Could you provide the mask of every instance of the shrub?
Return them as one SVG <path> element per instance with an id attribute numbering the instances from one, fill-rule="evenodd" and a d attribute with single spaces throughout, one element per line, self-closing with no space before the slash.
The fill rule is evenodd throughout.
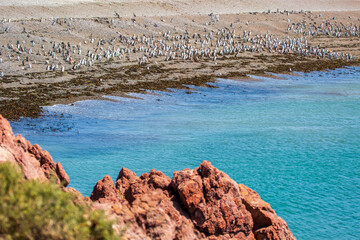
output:
<path id="1" fill-rule="evenodd" d="M 87 206 L 74 204 L 74 198 L 73 194 L 65 192 L 60 189 L 56 185 L 49 183 L 41 183 L 34 180 L 28 181 L 24 179 L 21 172 L 9 163 L 0 164 L 0 239 L 34 239 L 38 240 L 45 239 L 64 239 L 68 240 L 77 239 L 118 239 L 119 237 L 115 235 L 111 222 L 107 220 L 103 212 L 99 211 L 92 211 Z"/>

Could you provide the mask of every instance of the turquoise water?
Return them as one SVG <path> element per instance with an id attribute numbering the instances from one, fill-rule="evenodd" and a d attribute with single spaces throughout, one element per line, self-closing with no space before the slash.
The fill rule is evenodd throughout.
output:
<path id="1" fill-rule="evenodd" d="M 219 88 L 205 88 L 195 87 L 191 95 L 182 90 L 144 95 L 134 94 L 144 100 L 108 97 L 116 101 L 88 101 L 78 102 L 73 105 L 59 105 L 46 108 L 46 116 L 36 120 L 24 120 L 12 123 L 15 132 L 23 135 L 33 143 L 37 143 L 50 152 L 55 161 L 60 161 L 71 178 L 71 186 L 89 196 L 96 182 L 108 173 L 115 180 L 121 167 L 127 167 L 139 175 L 154 168 L 172 177 L 172 171 L 197 167 L 205 159 L 211 161 L 213 165 L 224 171 L 239 183 L 243 183 L 255 190 L 274 208 L 278 215 L 286 220 L 290 228 L 298 239 L 359 239 L 360 234 L 360 67 L 323 72 L 301 73 L 297 76 L 281 76 L 285 79 L 273 79 L 257 77 L 259 81 L 243 82 L 220 79 L 215 85 Z"/>

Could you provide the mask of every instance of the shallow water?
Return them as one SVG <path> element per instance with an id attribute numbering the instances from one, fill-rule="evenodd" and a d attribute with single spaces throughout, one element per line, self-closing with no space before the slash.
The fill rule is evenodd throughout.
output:
<path id="1" fill-rule="evenodd" d="M 127 167 L 139 175 L 154 168 L 172 177 L 172 171 L 197 167 L 205 159 L 211 161 L 213 165 L 224 171 L 239 183 L 243 183 L 258 192 L 264 200 L 270 203 L 280 217 L 286 220 L 290 228 L 298 239 L 358 239 L 360 235 L 360 121 L 360 67 L 323 72 L 302 73 L 297 76 L 281 76 L 286 79 L 273 79 L 257 77 L 260 81 L 243 82 L 220 79 L 215 85 L 219 88 L 208 88 L 192 87 L 196 90 L 191 95 L 182 90 L 145 95 L 134 94 L 144 100 L 109 97 L 120 102 L 104 101 L 88 101 L 78 102 L 73 105 L 59 105 L 46 108 L 46 115 L 40 119 L 32 120 L 25 119 L 12 123 L 15 132 L 23 135 L 33 143 L 37 143 L 50 152 L 55 161 L 60 161 L 71 178 L 71 185 L 87 196 L 91 194 L 92 186 L 107 173 L 115 180 L 121 167 Z M 60 119 L 58 114 L 65 114 Z"/>

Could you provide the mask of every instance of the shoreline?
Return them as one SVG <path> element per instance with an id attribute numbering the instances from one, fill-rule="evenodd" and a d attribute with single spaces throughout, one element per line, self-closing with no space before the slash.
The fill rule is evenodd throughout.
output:
<path id="1" fill-rule="evenodd" d="M 357 95 L 349 97 L 357 83 L 360 64 L 360 0 L 285 1 L 281 0 L 232 0 L 224 2 L 217 0 L 76 0 L 39 0 L 28 5 L 27 0 L 0 0 L 0 81 L 0 162 L 9 161 L 21 166 L 25 178 L 56 182 L 64 191 L 72 193 L 74 204 L 84 203 L 92 209 L 101 209 L 112 222 L 109 228 L 129 239 L 178 238 L 201 239 L 295 239 L 286 222 L 253 190 L 238 182 L 245 181 L 265 197 L 274 200 L 274 209 L 280 206 L 279 215 L 288 217 L 289 224 L 301 237 L 316 236 L 337 236 L 336 225 L 345 225 L 343 236 L 354 236 L 353 215 L 349 214 L 357 205 L 353 200 L 355 172 L 357 120 L 356 103 Z M 214 106 L 226 111 L 214 115 L 205 108 L 187 113 L 189 102 L 185 97 L 193 91 L 192 85 L 215 88 L 212 84 L 219 79 L 255 82 L 257 76 L 273 77 L 275 84 L 261 83 L 253 101 L 251 88 L 228 88 L 196 95 L 207 105 L 213 92 L 215 101 L 229 91 L 229 101 L 220 99 Z M 81 192 L 89 187 L 101 169 L 110 174 L 120 165 L 118 177 L 112 179 L 108 174 L 97 182 L 89 198 L 69 186 L 70 179 L 60 162 L 55 163 L 48 152 L 19 135 L 15 136 L 8 120 L 23 130 L 34 126 L 37 132 L 29 138 L 41 140 L 59 159 L 58 149 L 63 162 L 71 165 L 76 186 Z M 125 114 L 116 106 L 109 106 L 111 101 L 118 101 L 105 96 L 116 96 L 140 99 L 135 93 L 146 93 L 150 90 L 169 91 L 175 89 L 185 89 L 177 108 L 170 105 L 178 100 L 167 100 L 157 103 L 140 103 L 133 108 L 125 108 Z M 116 122 L 105 121 L 93 105 L 86 107 L 96 119 L 85 119 L 86 125 L 79 130 L 74 124 L 81 124 L 83 118 L 72 115 L 80 112 L 76 105 L 68 111 L 47 111 L 45 107 L 93 99 L 109 101 L 104 104 Z M 327 70 L 347 67 L 356 66 L 347 77 L 355 82 L 334 91 L 327 81 L 332 72 L 325 76 Z M 307 81 L 308 86 L 290 78 L 299 88 L 289 88 L 289 82 L 280 79 L 303 72 L 320 71 L 320 85 Z M 190 169 L 175 171 L 171 180 L 166 171 L 186 163 L 185 167 L 192 166 L 195 158 L 207 159 L 207 155 L 220 167 L 226 166 L 229 176 L 206 161 Z M 175 109 L 177 113 L 169 115 L 175 122 L 158 125 L 153 121 L 164 120 L 162 111 L 167 115 L 170 109 Z M 140 177 L 125 167 L 129 163 L 137 170 L 151 167 L 162 171 L 143 171 Z M 26 124 L 26 118 L 37 118 L 49 114 L 51 121 Z M 98 122 L 105 130 L 82 134 L 81 129 L 92 129 Z M 250 98 L 252 108 L 235 108 L 231 104 L 241 104 Z M 328 224 L 319 230 L 314 225 L 325 218 Z M 200 117 L 201 121 L 190 119 L 191 126 L 187 130 L 188 121 L 183 116 Z M 153 118 L 143 118 L 142 109 L 149 109 Z M 192 153 L 183 162 L 177 153 Z M 342 82 L 342 70 L 338 71 L 335 82 Z M 283 89 L 293 95 L 274 95 Z M 72 139 L 63 141 L 64 129 Z M 331 191 L 344 179 L 341 189 Z M 40 130 L 60 133 L 43 135 Z M 333 101 L 337 95 L 342 96 L 338 104 Z M 275 101 L 269 101 L 268 96 L 276 96 Z M 161 97 L 154 96 L 154 101 L 162 101 Z M 321 104 L 313 104 L 310 99 L 314 99 Z M 151 130 L 149 136 L 142 132 Z M 59 147 L 59 135 L 63 144 Z M 219 127 L 219 122 L 228 124 Z M 167 145 L 173 142 L 181 145 Z"/>
<path id="2" fill-rule="evenodd" d="M 170 88 L 183 89 L 187 89 L 191 92 L 191 88 L 184 85 L 204 86 L 210 88 L 214 86 L 206 84 L 216 81 L 218 77 L 231 80 L 242 81 L 257 81 L 256 79 L 252 79 L 249 75 L 262 76 L 277 78 L 270 73 L 292 75 L 292 72 L 304 72 L 322 71 L 333 70 L 339 68 L 343 68 L 347 66 L 360 66 L 360 60 L 348 63 L 340 62 L 330 64 L 326 62 L 322 64 L 312 65 L 313 61 L 307 63 L 312 66 L 305 71 L 301 65 L 296 65 L 292 67 L 292 71 L 286 71 L 282 65 L 278 65 L 273 68 L 272 71 L 263 71 L 255 70 L 245 75 L 236 74 L 231 72 L 222 76 L 206 75 L 196 76 L 192 78 L 181 79 L 180 81 L 165 80 L 150 82 L 139 82 L 132 85 L 124 85 L 120 84 L 113 89 L 107 89 L 104 91 L 90 93 L 85 92 L 76 96 L 72 96 L 65 98 L 61 96 L 49 102 L 46 102 L 47 99 L 43 100 L 42 99 L 38 100 L 32 96 L 19 96 L 22 101 L 11 101 L 7 104 L 2 103 L 0 106 L 0 113 L 12 121 L 18 121 L 23 117 L 36 118 L 41 117 L 43 113 L 42 107 L 49 106 L 53 106 L 59 104 L 72 104 L 78 101 L 91 100 L 99 100 L 112 101 L 103 95 L 117 96 L 129 98 L 135 98 L 127 93 L 146 93 L 147 90 L 152 90 L 165 91 Z M 120 88 L 122 90 L 116 90 Z"/>
<path id="3" fill-rule="evenodd" d="M 166 16 L 144 17 L 134 16 L 130 18 L 120 17 L 104 18 L 98 17 L 85 19 L 59 18 L 37 20 L 11 21 L 5 18 L 0 25 L 0 59 L 0 97 L 0 113 L 10 120 L 17 120 L 23 117 L 35 118 L 42 115 L 42 106 L 73 103 L 80 100 L 101 99 L 103 95 L 115 95 L 126 96 L 131 92 L 145 92 L 145 90 L 165 90 L 169 88 L 187 88 L 183 85 L 205 86 L 217 78 L 242 79 L 252 75 L 262 75 L 268 72 L 289 74 L 293 71 L 305 72 L 332 69 L 348 66 L 360 66 L 360 44 L 359 21 L 356 17 L 360 10 L 341 12 L 304 12 L 284 11 L 229 14 L 187 15 L 172 17 Z"/>

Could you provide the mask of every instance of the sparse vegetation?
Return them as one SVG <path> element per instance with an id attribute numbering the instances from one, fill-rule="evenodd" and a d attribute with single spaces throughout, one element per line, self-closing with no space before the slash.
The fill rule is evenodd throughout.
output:
<path id="1" fill-rule="evenodd" d="M 74 204 L 74 195 L 63 191 L 53 184 L 47 183 L 41 183 L 34 180 L 28 181 L 24 179 L 20 171 L 8 163 L 1 163 L 0 169 L 0 239 L 34 239 L 38 240 L 45 239 L 77 239 L 90 239 L 94 240 L 99 239 L 119 239 L 120 237 L 116 235 L 112 227 L 112 223 L 106 218 L 103 212 L 90 210 L 88 206 Z"/>

